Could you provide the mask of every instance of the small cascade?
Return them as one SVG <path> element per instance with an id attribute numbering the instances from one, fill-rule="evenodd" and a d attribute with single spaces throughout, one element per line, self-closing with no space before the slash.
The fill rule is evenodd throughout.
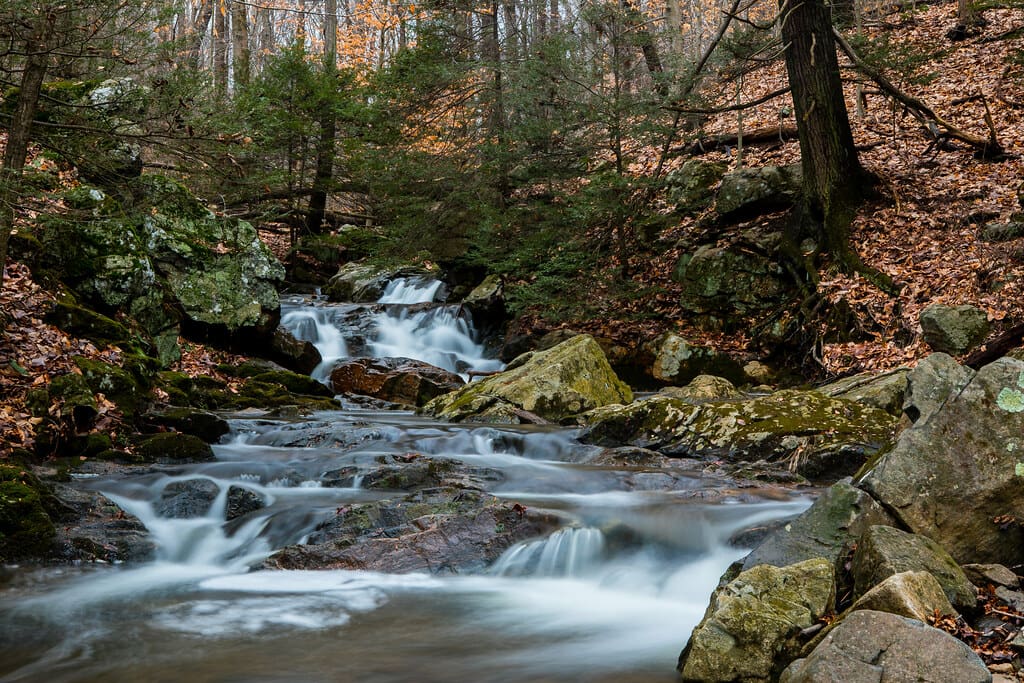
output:
<path id="1" fill-rule="evenodd" d="M 333 318 L 334 308 L 303 306 L 290 309 L 282 315 L 281 324 L 300 340 L 312 343 L 321 354 L 322 361 L 311 374 L 314 379 L 326 384 L 331 369 L 337 360 L 350 357 L 344 336 Z"/>
<path id="2" fill-rule="evenodd" d="M 525 542 L 512 547 L 499 558 L 490 570 L 493 575 L 509 577 L 578 577 L 600 566 L 604 557 L 605 541 L 603 533 L 598 528 L 563 528 L 544 539 Z"/>
<path id="3" fill-rule="evenodd" d="M 409 305 L 433 302 L 444 285 L 438 280 L 423 278 L 398 278 L 388 284 L 378 303 L 385 304 L 396 304 Z"/>
<path id="4" fill-rule="evenodd" d="M 471 321 L 456 305 L 432 304 L 442 294 L 444 285 L 441 281 L 418 277 L 396 279 L 389 283 L 378 301 L 382 309 L 373 315 L 369 328 L 354 332 L 351 316 L 345 316 L 354 309 L 352 305 L 328 305 L 321 302 L 295 302 L 284 304 L 281 324 L 297 338 L 315 345 L 323 359 L 311 376 L 327 385 L 331 370 L 337 361 L 351 357 L 350 345 L 346 343 L 346 331 L 366 338 L 366 355 L 374 357 L 398 357 L 419 360 L 461 375 L 467 380 L 470 372 L 493 372 L 504 368 L 499 360 L 486 358 L 483 345 L 476 342 L 476 331 Z"/>

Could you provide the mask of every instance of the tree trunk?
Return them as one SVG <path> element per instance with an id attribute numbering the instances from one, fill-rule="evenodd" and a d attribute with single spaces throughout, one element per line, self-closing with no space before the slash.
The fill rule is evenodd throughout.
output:
<path id="1" fill-rule="evenodd" d="M 201 63 L 202 45 L 209 24 L 213 14 L 215 0 L 201 0 L 196 9 L 195 17 L 191 29 L 193 36 L 192 44 L 189 46 L 187 59 L 194 68 L 198 68 Z"/>
<path id="2" fill-rule="evenodd" d="M 336 124 L 336 117 L 333 104 L 335 100 L 337 47 L 337 0 L 325 0 L 323 73 L 324 77 L 323 95 L 327 100 L 322 106 L 322 114 L 320 122 L 320 136 L 317 146 L 317 160 L 313 185 L 313 192 L 310 197 L 307 219 L 307 229 L 313 233 L 321 232 L 326 212 L 327 197 L 332 180 L 335 154 Z"/>
<path id="3" fill-rule="evenodd" d="M 54 16 L 51 12 L 45 14 L 38 20 L 25 43 L 26 60 L 15 107 L 8 129 L 8 136 L 0 174 L 0 289 L 2 289 L 10 235 L 15 219 L 15 204 L 20 193 L 20 183 L 26 159 L 32 124 L 36 114 L 42 85 L 48 66 L 48 45 L 52 36 Z"/>
<path id="4" fill-rule="evenodd" d="M 234 86 L 236 90 L 247 85 L 250 77 L 250 67 L 251 57 L 249 45 L 249 28 L 246 5 L 238 0 L 232 0 L 231 7 L 231 29 L 233 70 Z"/>
<path id="5" fill-rule="evenodd" d="M 503 199 L 508 197 L 510 190 L 509 175 L 510 171 L 508 157 L 504 99 L 503 69 L 498 18 L 499 7 L 498 0 L 492 0 L 488 11 L 481 14 L 482 27 L 482 55 L 492 73 L 492 100 L 489 104 L 487 120 L 488 129 L 495 150 L 496 172 L 496 188 Z"/>
<path id="6" fill-rule="evenodd" d="M 227 94 L 228 74 L 228 41 L 226 0 L 217 0 L 213 18 L 214 23 L 212 47 L 213 53 L 212 60 L 215 92 L 218 97 L 223 97 Z"/>
<path id="7" fill-rule="evenodd" d="M 783 18 L 782 35 L 799 136 L 803 177 L 802 214 L 792 242 L 797 245 L 806 235 L 816 238 L 818 251 L 829 252 L 844 270 L 864 272 L 865 267 L 849 243 L 849 228 L 858 207 L 871 183 L 871 177 L 861 166 L 857 156 L 844 99 L 829 9 L 822 0 L 780 0 L 780 14 Z"/>

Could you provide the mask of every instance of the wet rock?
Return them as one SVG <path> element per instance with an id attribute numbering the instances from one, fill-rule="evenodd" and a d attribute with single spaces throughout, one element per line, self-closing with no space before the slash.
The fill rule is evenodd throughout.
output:
<path id="1" fill-rule="evenodd" d="M 62 502 L 74 511 L 74 515 L 57 526 L 57 542 L 59 557 L 66 561 L 140 562 L 152 559 L 155 552 L 155 545 L 142 522 L 98 492 L 85 490 L 64 484 L 54 484 L 54 493 Z"/>
<path id="2" fill-rule="evenodd" d="M 162 427 L 171 429 L 178 432 L 195 436 L 208 443 L 216 443 L 221 437 L 230 432 L 230 428 L 226 420 L 211 412 L 198 409 L 177 407 L 171 407 L 146 413 L 143 418 L 144 423 L 152 427 Z"/>
<path id="3" fill-rule="evenodd" d="M 504 293 L 503 282 L 500 275 L 490 274 L 464 298 L 462 304 L 472 315 L 474 323 L 479 330 L 493 330 L 506 318 L 507 314 Z"/>
<path id="4" fill-rule="evenodd" d="M 724 175 L 717 195 L 716 210 L 720 216 L 727 217 L 752 214 L 792 206 L 802 191 L 802 177 L 800 164 L 785 167 L 771 166 L 743 168 Z"/>
<path id="5" fill-rule="evenodd" d="M 921 311 L 920 320 L 924 339 L 933 350 L 954 355 L 961 355 L 977 347 L 987 337 L 990 327 L 986 310 L 970 305 L 949 306 L 940 304 L 932 304 Z"/>
<path id="6" fill-rule="evenodd" d="M 214 459 L 214 453 L 209 444 L 196 436 L 175 432 L 168 432 L 145 437 L 133 446 L 133 453 L 143 462 L 173 463 L 190 462 L 200 462 Z"/>
<path id="7" fill-rule="evenodd" d="M 458 573 L 481 570 L 516 542 L 541 535 L 557 526 L 557 520 L 550 515 L 535 512 L 480 492 L 455 489 L 430 489 L 396 500 L 349 506 L 340 509 L 335 517 L 323 523 L 309 536 L 308 544 L 288 547 L 277 552 L 265 561 L 264 567 L 280 569 L 362 569 L 395 573 L 426 571 L 433 573 Z"/>
<path id="8" fill-rule="evenodd" d="M 372 490 L 395 490 L 408 492 L 438 488 L 452 488 L 482 490 L 489 489 L 504 479 L 504 474 L 498 469 L 471 466 L 456 460 L 423 455 L 416 453 L 378 456 L 374 465 L 350 466 L 326 473 L 323 478 L 326 486 L 349 487 L 354 485 L 358 476 L 361 488 Z"/>
<path id="9" fill-rule="evenodd" d="M 226 521 L 231 521 L 235 519 L 260 510 L 266 507 L 266 501 L 262 495 L 248 488 L 233 485 L 228 489 L 226 503 Z"/>
<path id="10" fill-rule="evenodd" d="M 996 525 L 995 518 L 1024 519 L 1024 498 L 1020 494 L 1024 465 L 1021 458 L 1024 442 L 1024 362 L 1004 357 L 975 373 L 957 370 L 938 377 L 939 381 L 930 388 L 929 397 L 948 392 L 946 398 L 935 407 L 923 406 L 932 412 L 904 431 L 891 451 L 881 457 L 859 483 L 896 516 L 901 526 L 939 542 L 958 562 L 995 563 L 1013 566 L 1024 562 L 1024 533 L 1018 524 Z M 916 371 L 911 376 L 910 386 L 912 394 L 908 401 L 919 401 Z M 963 376 L 969 379 L 959 390 L 953 391 Z"/>
<path id="11" fill-rule="evenodd" d="M 330 388 L 308 376 L 282 369 L 268 371 L 253 375 L 250 379 L 255 382 L 267 384 L 276 384 L 281 386 L 289 392 L 298 395 L 323 397 L 327 398 L 333 397 L 334 393 Z"/>
<path id="12" fill-rule="evenodd" d="M 897 417 L 902 414 L 910 368 L 898 368 L 884 373 L 863 373 L 849 377 L 818 387 L 817 391 L 831 397 L 846 399 L 871 407 L 877 408 Z"/>
<path id="13" fill-rule="evenodd" d="M 785 566 L 816 557 L 828 558 L 838 572 L 844 563 L 849 551 L 869 526 L 891 523 L 891 518 L 882 507 L 863 491 L 852 486 L 848 479 L 835 484 L 820 495 L 813 505 L 798 517 L 770 535 L 741 562 L 744 570 L 762 564 Z"/>
<path id="14" fill-rule="evenodd" d="M 855 584 L 855 595 L 862 596 L 889 576 L 910 571 L 927 571 L 936 578 L 953 606 L 962 611 L 972 611 L 977 603 L 976 590 L 956 563 L 942 547 L 927 537 L 907 533 L 889 526 L 877 525 L 870 527 L 860 538 L 851 568 Z"/>
<path id="15" fill-rule="evenodd" d="M 518 358 L 503 372 L 473 383 L 456 391 L 434 399 L 423 408 L 423 413 L 456 422 L 503 420 L 509 422 L 523 421 L 518 411 L 526 411 L 550 420 L 559 420 L 609 403 L 627 403 L 632 400 L 632 392 L 614 373 L 598 344 L 588 335 L 578 335 L 546 351 L 531 352 Z"/>
<path id="16" fill-rule="evenodd" d="M 270 346 L 274 359 L 287 368 L 295 372 L 307 375 L 311 374 L 322 360 L 321 354 L 311 342 L 297 339 L 290 331 L 282 326 L 278 326 L 270 340 Z"/>
<path id="17" fill-rule="evenodd" d="M 190 519 L 207 515 L 219 492 L 219 486 L 209 479 L 197 478 L 183 481 L 173 482 L 167 485 L 163 490 L 159 501 L 154 504 L 154 511 L 161 517 L 180 519 Z"/>
<path id="18" fill-rule="evenodd" d="M 397 269 L 385 269 L 361 262 L 353 262 L 341 266 L 338 271 L 330 280 L 324 289 L 324 293 L 330 301 L 339 302 L 369 303 L 375 302 L 380 298 L 391 281 L 403 277 L 433 277 L 433 273 L 422 268 L 408 267 Z"/>
<path id="19" fill-rule="evenodd" d="M 660 390 L 657 394 L 695 404 L 716 401 L 738 399 L 746 397 L 730 381 L 724 378 L 710 375 L 698 375 L 684 387 L 668 387 Z"/>
<path id="20" fill-rule="evenodd" d="M 927 571 L 906 571 L 889 576 L 858 599 L 850 609 L 855 610 L 872 610 L 894 614 L 919 620 L 925 623 L 936 615 L 958 615 L 935 577 Z"/>
<path id="21" fill-rule="evenodd" d="M 781 674 L 780 683 L 816 683 L 822 681 L 842 681 L 846 683 L 873 683 L 882 681 L 894 683 L 989 683 L 992 678 L 984 663 L 967 645 L 946 633 L 926 625 L 920 621 L 878 611 L 860 610 L 851 614 L 829 633 L 807 658 L 795 661 Z"/>
<path id="22" fill-rule="evenodd" d="M 434 398 L 455 390 L 465 384 L 461 377 L 451 372 L 421 361 L 405 358 L 360 358 L 338 362 L 331 371 L 331 383 L 335 392 L 345 394 L 360 394 L 392 402 L 416 406 L 421 406 Z"/>
<path id="23" fill-rule="evenodd" d="M 47 499 L 51 496 L 34 475 L 25 468 L 7 464 L 0 464 L 0 562 L 12 562 L 28 559 L 39 559 L 49 557 L 53 554 L 56 535 L 54 523 L 47 509 Z"/>
<path id="24" fill-rule="evenodd" d="M 743 572 L 715 592 L 704 618 L 696 628 L 680 657 L 679 668 L 683 682 L 720 681 L 768 682 L 796 656 L 798 644 L 793 635 L 812 625 L 833 607 L 835 596 L 835 576 L 832 564 L 825 559 L 817 558 L 782 568 L 762 565 Z"/>
<path id="25" fill-rule="evenodd" d="M 816 392 L 787 390 L 744 401 L 725 401 L 693 405 L 679 399 L 657 396 L 625 405 L 613 405 L 593 410 L 579 418 L 586 426 L 579 437 L 585 442 L 605 446 L 630 445 L 657 450 L 670 455 L 721 459 L 731 463 L 742 461 L 788 462 L 791 470 L 810 478 L 837 478 L 854 473 L 868 457 L 888 443 L 895 420 L 881 411 L 848 401 L 826 397 Z"/>
<path id="26" fill-rule="evenodd" d="M 649 344 L 649 351 L 654 359 L 649 373 L 658 381 L 678 385 L 685 385 L 701 375 L 711 375 L 724 378 L 731 382 L 742 382 L 745 376 L 741 365 L 727 355 L 712 348 L 693 345 L 679 335 L 670 332 L 662 335 Z"/>

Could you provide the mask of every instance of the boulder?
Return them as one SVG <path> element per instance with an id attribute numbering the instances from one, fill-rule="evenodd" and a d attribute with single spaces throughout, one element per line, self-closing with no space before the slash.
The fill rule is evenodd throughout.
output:
<path id="1" fill-rule="evenodd" d="M 920 319 L 924 340 L 933 350 L 954 355 L 962 355 L 976 348 L 988 335 L 990 328 L 986 311 L 975 306 L 969 305 L 950 306 L 939 304 L 932 304 L 921 311 Z"/>
<path id="2" fill-rule="evenodd" d="M 693 345 L 679 335 L 669 332 L 660 336 L 648 345 L 648 350 L 654 359 L 649 373 L 660 382 L 677 385 L 685 385 L 699 375 L 714 375 L 738 383 L 743 381 L 745 376 L 742 365 L 727 355 L 712 348 Z"/>
<path id="3" fill-rule="evenodd" d="M 944 353 L 934 353 L 922 360 L 908 375 L 902 411 L 910 423 L 926 422 L 945 402 L 951 396 L 959 393 L 974 377 L 975 371 L 968 367 L 959 365 L 953 358 Z"/>
<path id="4" fill-rule="evenodd" d="M 789 207 L 802 195 L 802 176 L 800 164 L 794 164 L 786 167 L 770 166 L 738 169 L 723 176 L 717 195 L 716 210 L 720 217 L 732 217 L 748 215 Z"/>
<path id="5" fill-rule="evenodd" d="M 942 547 L 927 537 L 907 533 L 889 526 L 876 525 L 869 527 L 861 537 L 854 555 L 851 569 L 854 579 L 854 591 L 856 596 L 863 595 L 892 575 L 910 571 L 927 571 L 936 578 L 952 605 L 962 611 L 970 611 L 975 608 L 977 600 L 976 590 L 956 563 Z"/>
<path id="6" fill-rule="evenodd" d="M 711 375 L 699 375 L 683 387 L 667 387 L 660 390 L 657 394 L 695 404 L 717 401 L 739 399 L 744 398 L 744 394 L 737 389 L 730 381 L 724 378 Z"/>
<path id="7" fill-rule="evenodd" d="M 148 403 L 147 386 L 142 386 L 132 374 L 123 368 L 95 359 L 76 355 L 73 359 L 93 393 L 101 394 L 116 404 L 127 417 L 132 418 Z"/>
<path id="8" fill-rule="evenodd" d="M 991 683 L 992 677 L 984 663 L 965 643 L 944 632 L 913 619 L 877 611 L 861 610 L 852 613 L 827 635 L 807 658 L 795 661 L 781 674 L 780 683 L 818 683 L 824 681 L 839 681 L 849 683 Z"/>
<path id="9" fill-rule="evenodd" d="M 290 370 L 307 375 L 311 374 L 322 361 L 321 355 L 314 344 L 309 341 L 297 339 L 287 328 L 279 325 L 270 340 L 272 358 Z"/>
<path id="10" fill-rule="evenodd" d="M 557 526 L 558 520 L 554 516 L 525 509 L 509 501 L 503 501 L 481 492 L 455 488 L 427 489 L 395 501 L 388 500 L 340 507 L 334 517 L 320 524 L 309 536 L 306 544 L 286 547 L 263 562 L 267 569 L 359 569 L 397 573 L 424 571 L 435 573 L 457 573 L 482 570 L 514 543 L 541 535 Z"/>
<path id="11" fill-rule="evenodd" d="M 681 256 L 674 270 L 673 279 L 680 283 L 680 306 L 686 311 L 701 317 L 697 319 L 708 327 L 725 327 L 731 317 L 754 315 L 777 308 L 787 298 L 790 287 L 785 273 L 778 260 L 744 248 L 704 245 Z"/>
<path id="12" fill-rule="evenodd" d="M 954 388 L 964 376 L 970 378 L 959 390 L 953 392 L 926 417 L 904 431 L 891 451 L 881 457 L 859 483 L 895 515 L 902 527 L 929 537 L 944 547 L 959 562 L 997 563 L 1012 566 L 1024 563 L 1024 532 L 1014 520 L 1024 519 L 1024 496 L 1021 496 L 1024 442 L 1024 362 L 1005 357 L 982 368 L 977 374 L 958 372 Z M 909 402 L 919 399 L 914 371 L 911 376 Z M 944 388 L 951 384 L 948 376 L 936 386 Z M 993 523 L 996 518 L 1010 520 L 1008 524 Z"/>
<path id="13" fill-rule="evenodd" d="M 275 325 L 279 307 L 277 285 L 283 280 L 284 270 L 260 239 L 252 225 L 235 219 L 217 217 L 176 181 L 150 173 L 130 182 L 132 201 L 123 207 L 100 189 L 82 186 L 63 195 L 70 211 L 41 221 L 43 250 L 40 266 L 57 270 L 63 280 L 101 313 L 120 311 L 130 315 L 153 342 L 164 365 L 176 359 L 178 326 L 181 319 L 198 330 L 235 335 L 240 339 L 253 331 L 268 332 Z"/>
<path id="14" fill-rule="evenodd" d="M 167 432 L 145 437 L 133 447 L 133 452 L 143 462 L 171 463 L 198 462 L 214 459 L 214 454 L 210 445 L 200 438 L 187 434 L 175 432 Z"/>
<path id="15" fill-rule="evenodd" d="M 211 507 L 219 492 L 219 487 L 212 481 L 202 477 L 169 483 L 162 491 L 160 500 L 154 504 L 154 511 L 161 517 L 180 519 L 190 519 L 204 516 L 210 511 Z"/>
<path id="16" fill-rule="evenodd" d="M 973 585 L 983 589 L 990 585 L 1012 589 L 1017 589 L 1020 584 L 1019 577 L 1010 569 L 1000 564 L 977 564 L 970 563 L 960 566 Z"/>
<path id="17" fill-rule="evenodd" d="M 331 279 L 323 291 L 330 301 L 340 302 L 369 303 L 378 301 L 391 281 L 403 277 L 420 277 L 433 278 L 435 274 L 421 268 L 407 266 L 399 269 L 389 269 L 362 262 L 353 262 L 343 265 Z"/>
<path id="18" fill-rule="evenodd" d="M 891 575 L 869 590 L 852 605 L 851 610 L 872 610 L 894 614 L 919 620 L 925 623 L 936 615 L 957 615 L 942 587 L 933 575 L 926 571 L 908 571 Z"/>
<path id="19" fill-rule="evenodd" d="M 12 563 L 20 560 L 45 558 L 52 555 L 56 538 L 56 531 L 47 501 L 49 496 L 37 478 L 24 468 L 8 464 L 0 464 L 0 563 Z"/>
<path id="20" fill-rule="evenodd" d="M 216 443 L 221 437 L 230 432 L 230 427 L 226 420 L 211 412 L 192 408 L 172 406 L 159 410 L 149 412 L 144 415 L 144 421 L 148 426 L 169 428 L 176 431 L 195 436 L 208 443 Z"/>
<path id="21" fill-rule="evenodd" d="M 421 406 L 434 398 L 455 390 L 465 384 L 461 377 L 444 369 L 413 359 L 392 357 L 388 358 L 362 358 L 340 361 L 332 369 L 330 377 L 334 392 L 341 394 L 358 394 L 414 406 Z"/>
<path id="22" fill-rule="evenodd" d="M 867 458 L 889 443 L 895 420 L 883 411 L 809 391 L 785 390 L 752 399 L 714 402 L 695 405 L 679 399 L 657 396 L 625 405 L 613 405 L 597 409 L 579 418 L 586 426 L 580 437 L 585 442 L 605 446 L 632 445 L 656 450 L 669 455 L 722 459 L 727 462 L 767 460 L 773 462 L 785 461 L 794 471 L 811 478 L 837 478 L 853 474 Z"/>
<path id="23" fill-rule="evenodd" d="M 677 211 L 685 213 L 697 212 L 709 205 L 714 196 L 714 187 L 722 178 L 727 168 L 725 164 L 714 162 L 707 162 L 700 159 L 689 159 L 679 168 L 669 172 L 665 179 L 669 201 L 675 205 Z"/>
<path id="24" fill-rule="evenodd" d="M 832 609 L 835 597 L 835 574 L 832 564 L 824 559 L 816 558 L 782 568 L 762 565 L 743 572 L 715 592 L 705 616 L 695 629 L 680 657 L 679 666 L 682 680 L 695 682 L 718 681 L 769 682 L 796 656 L 798 644 L 793 635 L 810 626 Z"/>
<path id="25" fill-rule="evenodd" d="M 262 495 L 248 488 L 234 485 L 229 487 L 227 494 L 225 516 L 226 521 L 230 521 L 246 515 L 260 510 L 266 507 L 266 501 Z"/>
<path id="26" fill-rule="evenodd" d="M 994 222 L 986 224 L 981 231 L 980 236 L 981 240 L 992 243 L 1004 242 L 1024 237 L 1024 222 L 1014 221 L 1010 221 L 1005 223 Z"/>
<path id="27" fill-rule="evenodd" d="M 601 349 L 590 335 L 578 335 L 548 350 L 527 353 L 518 358 L 503 372 L 473 383 L 429 402 L 422 410 L 426 414 L 453 421 L 487 421 L 492 418 L 513 420 L 517 411 L 524 410 L 550 420 L 560 420 L 600 406 L 616 403 L 629 403 L 632 399 L 632 392 L 614 373 Z"/>
<path id="28" fill-rule="evenodd" d="M 869 526 L 892 523 L 891 516 L 865 492 L 852 486 L 848 479 L 836 483 L 820 495 L 813 505 L 794 520 L 771 534 L 742 561 L 742 569 L 748 569 L 761 564 L 785 566 L 817 557 L 828 559 L 838 572 L 845 562 L 849 551 Z"/>
<path id="29" fill-rule="evenodd" d="M 54 487 L 54 493 L 64 505 L 73 511 L 73 515 L 57 526 L 58 557 L 69 562 L 140 562 L 152 559 L 155 552 L 155 544 L 141 521 L 98 492 L 79 489 L 67 484 L 56 483 Z"/>
<path id="30" fill-rule="evenodd" d="M 817 390 L 827 396 L 851 400 L 866 406 L 877 408 L 897 417 L 902 414 L 910 369 L 903 367 L 881 373 L 863 373 L 841 379 L 817 388 Z"/>

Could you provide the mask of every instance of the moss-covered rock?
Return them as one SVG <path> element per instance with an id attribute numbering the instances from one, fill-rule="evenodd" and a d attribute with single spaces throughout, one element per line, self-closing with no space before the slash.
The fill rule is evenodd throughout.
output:
<path id="1" fill-rule="evenodd" d="M 489 414 L 507 412 L 509 407 L 530 412 L 550 420 L 560 420 L 610 403 L 629 403 L 632 399 L 632 392 L 614 373 L 597 342 L 588 335 L 578 335 L 546 351 L 532 352 L 517 359 L 503 372 L 432 400 L 422 410 L 427 414 L 453 421 L 487 421 Z"/>
<path id="2" fill-rule="evenodd" d="M 741 382 L 746 378 L 741 364 L 727 355 L 712 348 L 694 345 L 679 335 L 670 332 L 662 335 L 646 346 L 653 359 L 650 370 L 651 376 L 659 382 L 678 385 L 686 384 L 701 375 L 710 375 L 724 378 L 732 382 Z"/>
<path id="3" fill-rule="evenodd" d="M 51 401 L 57 401 L 60 407 L 59 418 L 70 418 L 77 431 L 86 431 L 98 414 L 98 405 L 92 389 L 84 376 L 76 373 L 69 373 L 53 378 L 48 388 L 48 393 Z"/>
<path id="4" fill-rule="evenodd" d="M 949 601 L 941 585 L 933 575 L 926 571 L 906 571 L 889 576 L 860 597 L 850 609 L 855 610 L 863 609 L 880 611 L 920 620 L 925 623 L 936 614 L 957 616 L 958 614 Z"/>
<path id="5" fill-rule="evenodd" d="M 45 496 L 41 491 L 41 484 L 33 475 L 19 467 L 11 465 L 0 465 L 0 562 L 10 562 L 27 559 L 42 559 L 52 554 L 56 535 L 54 524 L 44 505 Z"/>
<path id="6" fill-rule="evenodd" d="M 727 169 L 725 164 L 714 162 L 709 162 L 698 159 L 689 159 L 680 168 L 672 171 L 667 175 L 665 181 L 668 191 L 669 200 L 675 203 L 677 211 L 687 213 L 699 211 L 709 205 L 714 196 L 714 187 L 721 180 Z"/>
<path id="7" fill-rule="evenodd" d="M 786 390 L 748 400 L 713 402 L 695 405 L 680 399 L 657 396 L 627 405 L 612 405 L 594 410 L 579 418 L 586 426 L 580 438 L 587 442 L 607 446 L 630 445 L 653 449 L 670 455 L 710 457 L 731 461 L 787 461 L 791 469 L 811 478 L 836 478 L 854 473 L 866 459 L 890 442 L 895 419 L 882 411 L 809 391 Z"/>
<path id="8" fill-rule="evenodd" d="M 695 629 L 680 657 L 679 667 L 683 681 L 742 681 L 746 683 L 768 683 L 797 656 L 799 643 L 793 635 L 813 624 L 833 608 L 835 597 L 835 576 L 832 564 L 824 559 L 817 558 L 781 568 L 762 565 L 741 573 L 715 592 L 705 617 Z"/>
<path id="9" fill-rule="evenodd" d="M 909 368 L 902 367 L 882 373 L 864 373 L 844 378 L 820 387 L 816 390 L 827 396 L 851 400 L 866 406 L 877 408 L 897 417 L 901 415 L 910 372 Z"/>
<path id="10" fill-rule="evenodd" d="M 93 392 L 102 394 L 117 405 L 127 417 L 131 418 L 137 415 L 147 401 L 146 392 L 133 375 L 124 369 L 102 361 L 81 356 L 76 356 L 73 360 L 81 372 L 83 377 Z"/>
<path id="11" fill-rule="evenodd" d="M 127 346 L 133 342 L 133 336 L 128 328 L 114 319 L 79 305 L 69 295 L 57 300 L 44 319 L 48 323 L 56 326 L 71 335 L 88 339 L 101 348 L 112 345 Z"/>
<path id="12" fill-rule="evenodd" d="M 285 406 L 295 406 L 299 411 L 336 410 L 339 406 L 338 402 L 324 393 L 317 395 L 293 393 L 278 381 L 264 381 L 254 378 L 247 379 L 238 386 L 229 388 L 228 384 L 213 377 L 203 376 L 192 377 L 176 372 L 163 372 L 158 375 L 157 384 L 168 396 L 168 401 L 175 406 L 212 410 L 235 410 L 249 408 L 269 409 Z M 288 373 L 289 378 L 294 374 Z"/>
<path id="13" fill-rule="evenodd" d="M 251 379 L 258 382 L 277 384 L 281 385 L 291 393 L 311 396 L 334 397 L 334 391 L 318 381 L 313 379 L 307 375 L 303 375 L 286 370 L 276 370 L 255 374 Z"/>
<path id="14" fill-rule="evenodd" d="M 133 446 L 133 450 L 136 456 L 145 462 L 171 463 L 192 462 L 199 462 L 213 459 L 214 455 L 210 445 L 196 436 L 175 432 L 167 432 L 145 437 Z"/>
<path id="15" fill-rule="evenodd" d="M 230 427 L 224 419 L 209 411 L 185 407 L 169 407 L 161 410 L 148 413 L 144 416 L 145 423 L 153 427 L 164 427 L 195 436 L 209 443 L 215 443 L 224 435 L 230 431 Z"/>

